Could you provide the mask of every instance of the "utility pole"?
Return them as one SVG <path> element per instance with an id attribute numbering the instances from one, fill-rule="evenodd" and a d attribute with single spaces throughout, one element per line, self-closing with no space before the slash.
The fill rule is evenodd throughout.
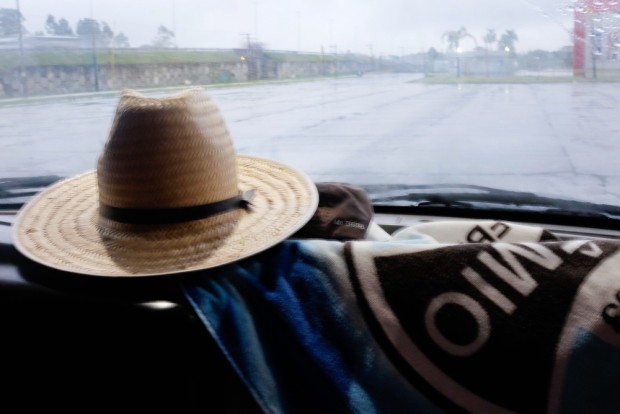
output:
<path id="1" fill-rule="evenodd" d="M 246 46 L 248 50 L 249 51 L 251 47 L 250 34 L 251 33 L 241 33 L 241 36 L 245 36 L 246 38 Z"/>
<path id="2" fill-rule="evenodd" d="M 247 67 L 247 74 L 248 80 L 252 80 L 256 78 L 257 69 L 256 66 L 256 60 L 252 48 L 250 37 L 250 33 L 242 33 L 241 35 L 246 37 L 246 45 L 247 49 L 245 58 L 245 62 Z"/>
<path id="3" fill-rule="evenodd" d="M 18 33 L 18 37 L 19 57 L 20 55 L 19 64 L 19 73 L 20 81 L 22 96 L 25 97 L 27 96 L 26 76 L 24 66 L 23 36 L 22 29 L 21 14 L 19 0 L 16 0 L 16 4 Z"/>
<path id="4" fill-rule="evenodd" d="M 175 0 L 172 0 L 172 30 L 175 35 L 175 40 L 176 38 L 176 7 Z M 176 44 L 176 41 L 175 42 Z"/>
<path id="5" fill-rule="evenodd" d="M 296 14 L 297 22 L 297 51 L 300 52 L 301 50 L 301 38 L 300 19 L 300 13 L 298 10 Z"/>
<path id="6" fill-rule="evenodd" d="M 259 38 L 258 29 L 258 15 L 257 17 L 258 11 L 258 1 L 255 1 L 253 2 L 254 6 L 254 35 L 257 40 Z"/>
<path id="7" fill-rule="evenodd" d="M 100 91 L 99 78 L 97 56 L 97 52 L 95 34 L 95 21 L 93 17 L 94 13 L 93 12 L 93 1 L 91 0 L 90 3 L 91 25 L 92 54 L 93 64 L 94 79 L 94 83 L 95 91 Z"/>

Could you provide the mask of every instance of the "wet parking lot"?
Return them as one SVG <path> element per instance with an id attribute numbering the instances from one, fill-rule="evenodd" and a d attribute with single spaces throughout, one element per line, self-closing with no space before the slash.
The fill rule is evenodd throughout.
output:
<path id="1" fill-rule="evenodd" d="M 546 82 L 503 84 L 429 84 L 419 81 L 419 75 L 391 74 L 209 89 L 221 109 L 239 153 L 268 157 L 294 165 L 307 173 L 316 181 L 343 181 L 361 184 L 431 184 L 464 183 L 546 194 L 595 202 L 620 204 L 620 188 L 617 161 L 620 157 L 620 121 L 617 117 L 620 97 L 620 84 L 568 82 L 564 83 Z M 0 177 L 53 174 L 68 176 L 94 168 L 110 127 L 118 96 L 113 94 L 63 97 L 7 102 L 0 105 Z M 161 96 L 175 91 L 168 90 L 148 93 Z"/>

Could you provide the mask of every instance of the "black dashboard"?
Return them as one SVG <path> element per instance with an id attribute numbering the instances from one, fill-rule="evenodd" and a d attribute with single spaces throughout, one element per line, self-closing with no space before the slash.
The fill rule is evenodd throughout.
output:
<path id="1" fill-rule="evenodd" d="M 198 410 L 226 412 L 259 412 L 258 406 L 202 324 L 186 305 L 180 292 L 181 280 L 177 278 L 158 278 L 126 280 L 79 277 L 44 267 L 22 256 L 11 244 L 9 226 L 0 226 L 0 351 L 3 357 L 1 410 L 8 412 L 9 407 L 19 407 L 22 412 L 30 409 L 61 410 L 169 410 L 175 412 Z"/>

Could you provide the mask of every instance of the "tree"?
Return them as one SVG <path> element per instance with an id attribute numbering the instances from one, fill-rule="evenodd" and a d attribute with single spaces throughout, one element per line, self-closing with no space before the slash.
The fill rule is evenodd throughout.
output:
<path id="1" fill-rule="evenodd" d="M 474 36 L 469 33 L 465 27 L 461 27 L 459 30 L 453 31 L 448 31 L 443 34 L 442 39 L 448 42 L 448 51 L 459 51 L 460 43 L 463 39 L 468 38 L 472 39 L 477 48 L 477 42 Z"/>
<path id="2" fill-rule="evenodd" d="M 85 18 L 78 21 L 76 32 L 78 36 L 94 40 L 99 47 L 109 47 L 114 39 L 114 33 L 106 22 L 99 22 L 93 19 Z"/>
<path id="3" fill-rule="evenodd" d="M 81 37 L 93 37 L 97 40 L 101 34 L 100 24 L 95 20 L 90 18 L 85 18 L 79 20 L 77 24 L 76 31 L 77 35 Z"/>
<path id="4" fill-rule="evenodd" d="M 17 37 L 20 33 L 24 34 L 28 32 L 27 31 L 22 23 L 25 20 L 22 14 L 16 9 L 12 9 L 0 8 L 0 38 L 7 37 Z"/>
<path id="5" fill-rule="evenodd" d="M 435 60 L 439 57 L 439 53 L 437 51 L 434 47 L 432 47 L 427 51 L 427 55 L 430 60 Z"/>
<path id="6" fill-rule="evenodd" d="M 45 32 L 49 35 L 56 35 L 58 25 L 53 15 L 48 15 L 45 26 Z"/>
<path id="7" fill-rule="evenodd" d="M 487 33 L 483 36 L 483 40 L 488 50 L 489 49 L 493 46 L 492 45 L 497 41 L 497 35 L 494 29 L 488 29 Z"/>
<path id="8" fill-rule="evenodd" d="M 128 38 L 121 32 L 115 36 L 112 42 L 112 45 L 117 48 L 129 48 L 130 46 Z"/>
<path id="9" fill-rule="evenodd" d="M 53 15 L 48 15 L 45 26 L 45 31 L 48 35 L 55 36 L 73 36 L 73 31 L 70 26 L 67 20 L 62 17 L 57 23 Z"/>
<path id="10" fill-rule="evenodd" d="M 460 39 L 459 32 L 457 31 L 448 31 L 443 34 L 442 39 L 443 40 L 448 42 L 448 50 L 455 50 L 459 48 Z"/>
<path id="11" fill-rule="evenodd" d="M 176 42 L 175 41 L 175 36 L 174 32 L 166 28 L 165 26 L 161 25 L 158 29 L 155 37 L 152 42 L 153 46 L 163 48 L 168 48 L 175 47 Z"/>
<path id="12" fill-rule="evenodd" d="M 65 18 L 61 18 L 58 22 L 56 29 L 56 33 L 54 34 L 61 36 L 72 36 L 74 35 L 73 31 L 68 22 Z"/>
<path id="13" fill-rule="evenodd" d="M 516 53 L 516 49 L 515 44 L 518 40 L 518 36 L 514 30 L 508 30 L 502 34 L 497 44 L 499 50 L 503 50 L 509 52 L 513 54 Z"/>
<path id="14" fill-rule="evenodd" d="M 101 39 L 101 43 L 102 43 L 104 47 L 109 47 L 112 42 L 114 38 L 114 33 L 106 22 L 102 22 Z"/>

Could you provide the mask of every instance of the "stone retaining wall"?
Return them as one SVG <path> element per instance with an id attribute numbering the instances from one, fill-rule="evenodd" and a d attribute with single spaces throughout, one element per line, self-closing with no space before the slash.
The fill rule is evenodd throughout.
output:
<path id="1" fill-rule="evenodd" d="M 22 88 L 25 88 L 25 94 L 30 96 L 112 90 L 121 89 L 129 85 L 136 88 L 143 88 L 188 85 L 199 85 L 260 79 L 283 79 L 301 77 L 334 75 L 340 73 L 353 73 L 361 69 L 358 62 L 279 62 L 271 60 L 253 62 L 191 63 L 142 64 L 120 65 L 109 64 L 98 65 L 96 73 L 93 65 L 69 65 L 25 66 L 21 77 L 19 67 L 11 70 L 0 71 L 0 99 L 23 96 Z"/>

